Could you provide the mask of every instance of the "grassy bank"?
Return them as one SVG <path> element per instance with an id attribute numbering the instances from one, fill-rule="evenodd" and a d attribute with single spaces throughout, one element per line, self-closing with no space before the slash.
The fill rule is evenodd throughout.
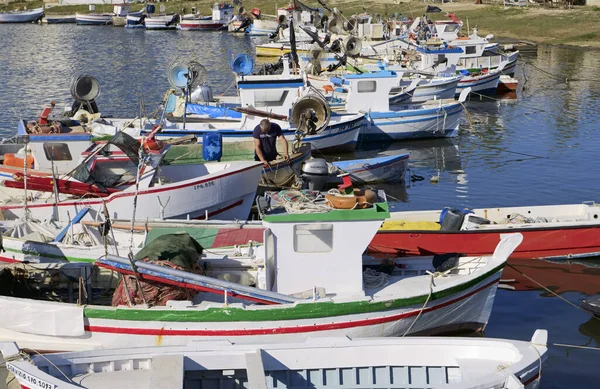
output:
<path id="1" fill-rule="evenodd" d="M 600 47 L 600 7 L 579 7 L 570 10 L 556 9 L 548 9 L 538 6 L 526 8 L 512 8 L 505 10 L 499 5 L 475 5 L 473 0 L 461 1 L 448 4 L 434 3 L 447 12 L 453 12 L 464 21 L 468 20 L 470 28 L 477 26 L 482 35 L 491 33 L 500 36 L 542 43 Z M 362 1 L 329 0 L 330 7 L 337 7 L 346 15 L 363 12 L 363 6 L 372 13 L 390 14 L 397 12 L 414 17 L 422 15 L 426 5 L 420 0 L 396 4 L 396 0 L 368 0 Z M 170 1 L 162 4 L 166 6 L 167 12 L 179 12 L 183 7 L 189 12 L 193 6 L 204 14 L 209 14 L 214 0 L 201 0 L 197 1 Z M 244 3 L 246 8 L 258 7 L 266 14 L 275 14 L 275 0 L 246 0 Z M 88 12 L 88 6 L 55 6 L 47 9 L 47 14 L 71 14 L 77 12 Z M 0 6 L 0 10 L 9 10 L 26 5 L 29 9 L 41 6 L 42 2 L 36 0 L 12 4 L 6 6 Z M 96 5 L 96 12 L 112 12 L 113 5 Z M 443 13 L 429 15 L 434 19 L 446 18 Z M 132 5 L 133 10 L 141 9 L 141 5 Z M 316 4 L 316 2 L 305 0 L 306 5 Z M 286 1 L 277 1 L 281 7 Z"/>

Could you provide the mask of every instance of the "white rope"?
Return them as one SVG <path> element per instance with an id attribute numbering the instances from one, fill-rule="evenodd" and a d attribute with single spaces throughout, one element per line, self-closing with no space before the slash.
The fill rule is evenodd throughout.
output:
<path id="1" fill-rule="evenodd" d="M 333 209 L 325 204 L 319 204 L 314 201 L 321 200 L 321 194 L 313 200 L 309 199 L 305 194 L 300 191 L 296 190 L 291 190 L 286 193 L 291 193 L 295 195 L 295 200 L 288 200 L 285 196 L 281 196 L 281 200 L 284 208 L 288 213 L 293 214 L 327 213 Z"/>
<path id="2" fill-rule="evenodd" d="M 374 270 L 368 267 L 363 273 L 363 283 L 365 288 L 369 289 L 373 288 L 377 288 L 385 286 L 389 284 L 389 275 L 385 273 Z"/>

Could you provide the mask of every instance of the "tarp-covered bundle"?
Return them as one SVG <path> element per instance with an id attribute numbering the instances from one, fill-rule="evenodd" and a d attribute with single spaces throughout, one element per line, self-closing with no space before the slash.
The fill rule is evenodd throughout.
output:
<path id="1" fill-rule="evenodd" d="M 197 261 L 202 257 L 203 247 L 187 233 L 162 235 L 147 245 L 136 255 L 135 259 L 156 265 L 174 269 L 186 271 L 202 275 L 204 274 Z M 139 285 L 133 276 L 124 276 L 117 287 L 113 295 L 112 304 L 114 306 L 133 304 L 144 304 L 144 297 L 150 306 L 164 306 L 169 300 L 191 300 L 197 293 L 196 291 L 179 287 L 166 285 L 156 282 L 140 281 Z M 129 299 L 126 295 L 129 291 Z"/>

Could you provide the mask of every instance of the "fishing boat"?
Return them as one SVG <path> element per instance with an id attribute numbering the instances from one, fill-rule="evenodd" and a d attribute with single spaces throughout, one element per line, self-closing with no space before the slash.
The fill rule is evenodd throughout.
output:
<path id="1" fill-rule="evenodd" d="M 54 264 L 58 266 L 66 264 L 91 264 L 107 253 L 117 255 L 131 251 L 135 254 L 146 245 L 167 234 L 186 234 L 192 237 L 205 249 L 221 249 L 222 256 L 240 256 L 243 252 L 233 247 L 244 248 L 246 256 L 248 248 L 263 241 L 264 228 L 260 222 L 244 221 L 200 220 L 139 220 L 133 224 L 128 220 L 110 220 L 111 232 L 108 243 L 105 247 L 105 237 L 98 230 L 107 221 L 106 217 L 92 221 L 85 209 L 71 219 L 42 222 L 34 220 L 3 220 L 0 224 L 5 252 L 0 253 L 0 262 L 9 263 L 28 263 L 33 265 Z"/>
<path id="2" fill-rule="evenodd" d="M 459 82 L 456 89 L 456 95 L 458 96 L 465 89 L 470 88 L 472 93 L 480 95 L 496 95 L 502 72 L 502 66 L 494 70 L 486 71 L 487 70 L 479 71 L 460 70 L 460 72 L 463 76 Z"/>
<path id="3" fill-rule="evenodd" d="M 500 76 L 497 92 L 497 93 L 501 94 L 514 93 L 518 90 L 519 80 L 504 74 Z"/>
<path id="4" fill-rule="evenodd" d="M 144 25 L 147 30 L 173 30 L 177 29 L 178 24 L 180 21 L 180 16 L 176 14 L 169 14 L 165 15 L 153 15 L 147 16 L 144 20 Z"/>
<path id="5" fill-rule="evenodd" d="M 500 208 L 485 208 L 466 211 L 450 210 L 403 212 L 392 213 L 391 217 L 374 238 L 369 247 L 370 252 L 375 253 L 397 255 L 430 255 L 438 253 L 457 252 L 473 255 L 478 255 L 486 252 L 492 247 L 499 236 L 509 232 L 518 232 L 524 235 L 524 243 L 512 254 L 512 258 L 525 259 L 568 259 L 600 256 L 600 206 L 595 203 L 582 204 Z"/>
<path id="6" fill-rule="evenodd" d="M 76 25 L 108 25 L 112 24 L 112 19 L 114 15 L 113 13 L 92 13 L 88 14 L 76 13 Z"/>
<path id="7" fill-rule="evenodd" d="M 347 86 L 348 92 L 343 108 L 336 108 L 342 112 L 349 113 L 366 112 L 366 123 L 361 131 L 361 140 L 368 141 L 397 140 L 415 138 L 453 137 L 457 132 L 463 108 L 462 104 L 470 92 L 468 88 L 461 93 L 458 101 L 451 99 L 432 101 L 420 104 L 390 106 L 390 92 L 397 82 L 398 75 L 392 71 L 382 71 L 377 73 L 353 74 L 346 75 L 338 80 L 332 79 L 332 83 L 337 83 Z"/>
<path id="8" fill-rule="evenodd" d="M 279 200 L 273 200 L 269 206 L 257 203 L 263 218 L 265 244 L 249 257 L 228 255 L 226 261 L 201 258 L 201 266 L 209 271 L 226 265 L 228 276 L 214 277 L 168 268 L 147 262 L 108 255 L 98 260 L 96 265 L 117 273 L 130 274 L 133 268 L 140 281 L 180 287 L 203 292 L 191 301 L 166 301 L 164 306 L 134 305 L 130 306 L 78 305 L 70 303 L 0 296 L 3 312 L 0 318 L 0 341 L 15 341 L 24 348 L 54 351 L 67 351 L 117 347 L 134 347 L 186 345 L 195 340 L 228 340 L 236 342 L 255 342 L 292 341 L 317 336 L 342 336 L 361 337 L 429 334 L 465 329 L 481 330 L 489 319 L 498 281 L 507 258 L 523 238 L 518 234 L 504 236 L 493 254 L 477 257 L 463 257 L 392 260 L 389 274 L 381 272 L 383 261 L 361 255 L 389 212 L 383 193 L 364 193 L 372 202 L 352 209 L 329 208 L 320 212 L 288 213 L 276 201 L 293 201 L 296 207 L 309 205 L 297 203 L 301 198 L 280 193 Z M 312 206 L 327 207 L 326 202 L 311 202 Z"/>
<path id="9" fill-rule="evenodd" d="M 46 15 L 42 21 L 42 23 L 53 24 L 75 24 L 76 22 L 76 15 Z"/>
<path id="10" fill-rule="evenodd" d="M 56 178 L 51 175 L 38 175 L 33 172 L 20 173 L 2 182 L 2 186 L 16 189 L 46 192 L 52 200 L 39 199 L 23 205 L 20 200 L 16 204 L 4 205 L 2 209 L 6 218 L 20 218 L 27 213 L 39 220 L 61 219 L 66 220 L 79 213 L 82 208 L 91 208 L 93 216 L 103 212 L 104 206 L 115 217 L 128 218 L 137 203 L 139 218 L 205 218 L 217 215 L 226 219 L 244 219 L 248 216 L 262 171 L 262 164 L 253 161 L 211 162 L 186 165 L 168 165 L 163 162 L 164 155 L 168 152 L 169 147 L 139 151 L 141 142 L 120 131 L 109 141 L 82 155 L 86 158 L 65 178 Z M 145 156 L 143 163 L 139 162 L 138 152 Z M 144 149 L 149 148 L 148 143 L 144 143 Z M 110 151 L 113 146 L 119 151 Z"/>
<path id="11" fill-rule="evenodd" d="M 147 388 L 162 384 L 180 388 L 205 387 L 213 384 L 222 387 L 236 387 L 241 381 L 251 388 L 274 388 L 311 387 L 326 388 L 357 387 L 366 388 L 395 387 L 401 388 L 424 387 L 464 389 L 487 388 L 537 388 L 543 364 L 547 357 L 547 330 L 536 330 L 529 342 L 489 338 L 438 338 L 434 337 L 353 339 L 347 338 L 311 338 L 303 342 L 279 344 L 237 344 L 233 342 L 198 342 L 183 346 L 128 348 L 40 355 L 28 354 L 14 343 L 1 343 L 0 348 L 8 369 L 25 389 L 32 387 L 34 382 L 36 388 L 74 389 L 78 388 L 97 389 L 104 388 L 108 382 L 115 389 L 131 388 L 133 383 Z"/>
<path id="12" fill-rule="evenodd" d="M 458 84 L 463 76 L 436 76 L 428 74 L 411 74 L 412 72 L 400 66 L 364 66 L 363 68 L 372 72 L 378 72 L 384 70 L 393 71 L 397 74 L 398 82 L 391 88 L 389 96 L 390 105 L 403 104 L 414 104 L 423 103 L 431 100 L 450 99 L 454 98 Z M 338 98 L 344 99 L 346 93 L 347 95 L 347 86 L 339 84 L 332 85 L 329 77 L 323 74 L 319 76 L 309 75 L 308 79 L 311 85 L 323 90 L 325 93 L 332 92 Z"/>
<path id="13" fill-rule="evenodd" d="M 399 155 L 384 156 L 362 159 L 356 159 L 344 161 L 333 161 L 331 164 L 341 173 L 348 173 L 353 182 L 360 183 L 395 182 L 405 181 L 404 180 L 410 154 L 397 154 Z"/>
<path id="14" fill-rule="evenodd" d="M 220 3 L 215 3 L 212 8 L 212 15 L 208 16 L 193 15 L 184 15 L 179 24 L 179 29 L 184 30 L 200 30 L 202 31 L 219 30 L 225 27 L 233 16 L 234 12 L 234 7 L 232 4 Z"/>
<path id="15" fill-rule="evenodd" d="M 342 182 L 341 175 L 348 175 L 353 183 L 362 184 L 371 184 L 383 182 L 390 183 L 404 181 L 410 153 L 396 155 L 328 162 L 324 159 L 320 158 L 313 158 L 303 163 L 302 170 L 302 178 L 305 186 L 311 189 L 325 190 L 333 183 L 338 184 Z"/>
<path id="16" fill-rule="evenodd" d="M 0 23 L 29 23 L 34 22 L 41 21 L 44 15 L 44 7 L 35 9 L 31 10 L 19 11 L 6 12 L 0 13 Z"/>
<path id="17" fill-rule="evenodd" d="M 262 119 L 267 118 L 281 127 L 284 135 L 288 141 L 295 141 L 301 134 L 303 142 L 310 143 L 313 149 L 325 151 L 354 150 L 364 119 L 364 114 L 332 114 L 327 103 L 321 93 L 307 86 L 302 74 L 298 75 L 291 74 L 287 61 L 283 61 L 283 73 L 278 75 L 249 75 L 254 62 L 246 55 L 244 60 L 252 63 L 246 70 L 248 75 L 241 75 L 236 70 L 236 81 L 240 97 L 233 96 L 234 104 L 226 103 L 216 107 L 214 103 L 187 103 L 183 96 L 177 97 L 177 102 L 173 102 L 173 111 L 165 117 L 161 131 L 156 135 L 160 139 L 174 139 L 191 135 L 196 136 L 200 142 L 205 134 L 220 134 L 225 142 L 253 142 L 252 132 Z M 299 119 L 305 110 L 312 110 L 317 113 L 314 130 L 298 132 Z M 158 122 L 150 120 L 142 129 L 142 134 L 149 133 Z M 237 66 L 242 60 L 238 62 L 234 59 L 231 66 Z"/>

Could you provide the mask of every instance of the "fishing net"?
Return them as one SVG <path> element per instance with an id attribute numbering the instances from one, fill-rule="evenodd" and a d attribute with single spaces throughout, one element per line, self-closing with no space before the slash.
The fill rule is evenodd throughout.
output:
<path id="1" fill-rule="evenodd" d="M 132 177 L 135 177 L 135 172 L 139 163 L 139 154 L 140 142 L 124 132 L 117 132 L 117 134 L 111 138 L 103 149 L 104 155 L 108 155 L 107 153 L 111 145 L 118 147 L 123 152 L 127 155 L 131 162 L 127 162 L 126 168 L 122 174 L 109 174 L 103 169 L 99 167 L 91 171 L 85 163 L 80 164 L 70 175 L 75 179 L 85 184 L 95 185 L 103 191 L 107 192 L 106 188 L 113 187 L 124 181 L 130 181 Z"/>
<path id="2" fill-rule="evenodd" d="M 143 248 L 134 258 L 154 265 L 204 275 L 197 261 L 202 257 L 203 247 L 187 233 L 179 234 L 166 234 L 154 240 Z M 167 285 L 152 281 L 140 281 L 139 287 L 135 277 L 127 275 L 122 278 L 113 294 L 112 306 L 128 305 L 129 303 L 137 305 L 144 304 L 144 297 L 149 306 L 164 306 L 168 301 L 177 300 L 192 300 L 197 293 L 193 290 L 175 286 Z"/>

